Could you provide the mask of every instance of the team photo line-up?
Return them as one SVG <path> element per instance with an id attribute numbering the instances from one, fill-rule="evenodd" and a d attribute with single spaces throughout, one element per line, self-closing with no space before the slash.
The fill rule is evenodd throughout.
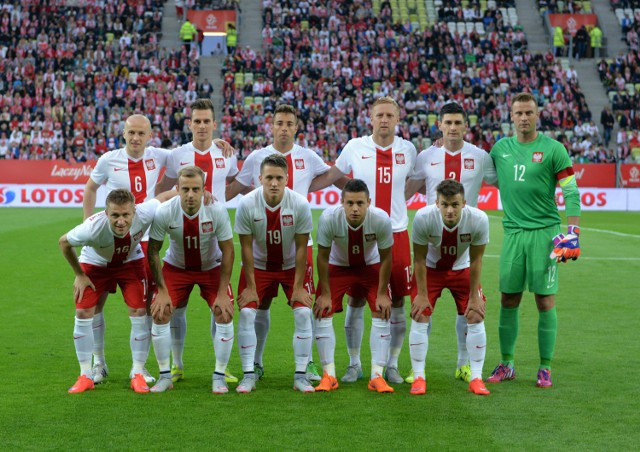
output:
<path id="1" fill-rule="evenodd" d="M 369 391 L 395 392 L 390 384 L 411 383 L 410 394 L 426 394 L 425 367 L 432 313 L 443 290 L 448 288 L 456 303 L 457 360 L 454 377 L 469 383 L 468 391 L 481 396 L 490 394 L 485 384 L 516 379 L 514 352 L 518 334 L 519 306 L 525 289 L 533 293 L 538 312 L 539 365 L 535 384 L 541 388 L 552 387 L 551 368 L 557 332 L 555 296 L 558 290 L 558 264 L 579 258 L 580 198 L 570 158 L 562 144 L 537 131 L 538 104 L 529 92 L 513 96 L 510 113 L 516 135 L 501 139 L 487 152 L 463 140 L 468 125 L 465 111 L 457 103 L 444 104 L 437 119 L 443 140 L 418 154 L 413 144 L 395 135 L 400 115 L 399 103 L 389 97 L 380 97 L 370 106 L 371 135 L 349 140 L 331 168 L 313 151 L 294 143 L 298 125 L 297 110 L 290 105 L 278 105 L 271 120 L 272 144 L 249 154 L 239 171 L 234 150 L 225 141 L 212 139 L 217 126 L 212 102 L 206 98 L 194 101 L 189 125 L 194 141 L 172 150 L 148 147 L 152 126 L 143 114 L 128 117 L 123 132 L 126 147 L 105 153 L 98 162 L 86 184 L 83 205 L 84 221 L 59 239 L 60 250 L 74 272 L 73 293 L 76 310 L 73 337 L 81 374 L 68 393 L 82 393 L 109 377 L 104 348 L 105 324 L 103 309 L 108 294 L 121 289 L 131 322 L 130 344 L 133 363 L 129 377 L 134 392 L 165 392 L 184 377 L 183 352 L 186 333 L 186 307 L 195 284 L 211 309 L 211 332 L 215 357 L 211 392 L 224 395 L 233 382 L 238 393 L 250 393 L 265 375 L 263 353 L 270 324 L 270 306 L 281 285 L 293 313 L 294 391 L 327 392 L 339 388 L 334 359 L 336 342 L 332 314 L 346 310 L 344 327 L 350 363 L 340 381 L 349 384 L 364 377 L 360 354 L 363 337 L 365 304 L 371 311 Z M 489 239 L 489 217 L 476 207 L 482 181 L 499 187 L 502 194 L 504 239 L 500 257 L 499 284 L 501 295 L 499 334 L 501 360 L 485 381 L 482 375 L 486 349 L 485 300 L 481 285 L 482 258 Z M 342 190 L 340 204 L 322 211 L 316 230 L 318 284 L 315 288 L 311 238 L 314 226 L 307 194 L 332 185 Z M 405 379 L 398 372 L 398 360 L 407 329 L 404 304 L 410 296 L 409 348 L 412 371 Z M 242 267 L 235 302 L 230 282 L 234 261 L 234 231 L 239 238 Z M 416 212 L 410 239 L 406 200 L 418 192 L 426 194 L 427 206 Z M 226 370 L 235 339 L 238 343 L 243 375 L 240 381 Z M 559 184 L 565 200 L 568 231 L 564 235 L 554 194 Z M 106 209 L 94 214 L 98 187 L 107 186 Z M 145 367 L 152 343 L 160 375 L 154 378 Z M 224 202 L 240 195 L 233 228 Z M 170 243 L 162 260 L 159 253 L 168 234 Z M 312 347 L 314 340 L 321 368 L 314 363 Z M 236 304 L 238 309 L 237 331 L 233 325 Z"/>

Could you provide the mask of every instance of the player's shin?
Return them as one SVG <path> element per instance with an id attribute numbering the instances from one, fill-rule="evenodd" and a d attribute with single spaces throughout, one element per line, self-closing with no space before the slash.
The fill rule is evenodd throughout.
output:
<path id="1" fill-rule="evenodd" d="M 406 332 L 406 320 L 404 310 L 404 306 L 400 307 L 395 307 L 391 308 L 390 325 L 390 330 L 391 336 L 389 356 L 387 367 L 398 368 L 398 360 L 404 340 Z"/>
<path id="2" fill-rule="evenodd" d="M 409 338 L 410 356 L 415 380 L 420 377 L 424 379 L 425 377 L 425 365 L 429 339 L 428 331 L 429 323 L 422 323 L 412 320 L 411 325 Z"/>
<path id="3" fill-rule="evenodd" d="M 103 312 L 95 314 L 92 320 L 93 338 L 93 351 L 94 361 L 97 365 L 99 363 L 106 364 L 104 353 L 104 341 L 106 326 Z"/>
<path id="4" fill-rule="evenodd" d="M 538 337 L 540 356 L 540 368 L 545 368 L 550 369 L 552 359 L 554 354 L 557 332 L 557 315 L 556 306 L 551 309 L 546 311 L 539 312 L 538 333 Z"/>
<path id="5" fill-rule="evenodd" d="M 373 317 L 370 338 L 370 343 L 372 360 L 371 379 L 384 375 L 383 374 L 384 367 L 388 361 L 389 355 L 389 349 L 391 336 L 390 325 L 390 321 Z"/>
<path id="6" fill-rule="evenodd" d="M 173 311 L 170 323 L 172 356 L 173 362 L 173 366 L 179 369 L 183 369 L 183 351 L 187 328 L 186 311 L 186 307 L 181 308 L 177 308 Z"/>
<path id="7" fill-rule="evenodd" d="M 255 353 L 255 362 L 262 366 L 263 364 L 263 355 L 270 326 L 270 309 L 265 310 L 256 310 L 255 327 L 255 331 L 257 339 L 257 343 Z"/>
<path id="8" fill-rule="evenodd" d="M 484 321 L 477 323 L 468 325 L 468 330 L 466 340 L 466 346 L 470 360 L 471 376 L 472 381 L 478 378 L 482 379 L 482 373 L 486 351 L 486 334 Z"/>
<path id="9" fill-rule="evenodd" d="M 92 349 L 94 341 L 92 323 L 92 319 L 81 319 L 76 316 L 74 323 L 73 338 L 74 336 L 74 344 L 80 367 L 80 374 L 91 378 L 91 369 Z"/>
<path id="10" fill-rule="evenodd" d="M 151 331 L 152 340 L 154 352 L 157 360 L 160 374 L 160 377 L 166 376 L 167 378 L 171 378 L 170 365 L 171 337 L 169 323 L 165 324 L 161 324 L 153 323 Z"/>
<path id="11" fill-rule="evenodd" d="M 142 373 L 149 353 L 149 346 L 150 334 L 146 324 L 145 316 L 130 317 L 131 325 L 130 344 L 132 355 L 133 364 L 132 369 L 132 374 Z"/>
<path id="12" fill-rule="evenodd" d="M 238 341 L 241 363 L 243 372 L 254 372 L 254 360 L 257 340 L 255 330 L 256 309 L 250 308 L 242 308 L 240 312 L 238 324 Z"/>
<path id="13" fill-rule="evenodd" d="M 230 322 L 225 324 L 219 323 L 216 324 L 216 333 L 213 338 L 213 343 L 216 361 L 215 368 L 216 373 L 224 375 L 227 365 L 229 361 L 233 344 L 234 335 L 233 322 Z"/>
<path id="14" fill-rule="evenodd" d="M 503 364 L 513 364 L 516 343 L 518 335 L 519 325 L 519 308 L 506 308 L 502 307 L 500 312 L 499 329 L 500 346 Z"/>
<path id="15" fill-rule="evenodd" d="M 293 310 L 295 327 L 294 329 L 293 342 L 293 346 L 295 362 L 295 372 L 306 374 L 306 370 L 312 345 L 312 329 L 311 325 L 312 321 L 312 316 L 311 309 L 307 307 L 298 307 Z"/>
<path id="16" fill-rule="evenodd" d="M 360 307 L 353 307 L 348 305 L 346 311 L 345 322 L 344 326 L 347 345 L 350 361 L 350 366 L 361 366 L 360 353 L 364 330 L 364 306 Z"/>
<path id="17" fill-rule="evenodd" d="M 323 369 L 328 375 L 335 377 L 335 349 L 336 341 L 335 332 L 333 326 L 333 317 L 318 319 L 314 320 L 315 328 L 315 339 L 318 352 Z"/>
<path id="18" fill-rule="evenodd" d="M 457 368 L 467 365 L 469 363 L 470 355 L 467 350 L 467 320 L 465 315 L 457 315 L 456 322 L 457 347 L 458 351 Z"/>

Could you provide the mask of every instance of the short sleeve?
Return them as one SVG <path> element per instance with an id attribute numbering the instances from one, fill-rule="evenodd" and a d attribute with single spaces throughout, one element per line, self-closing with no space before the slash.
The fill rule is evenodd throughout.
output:
<path id="1" fill-rule="evenodd" d="M 477 228 L 476 232 L 473 237 L 471 245 L 477 246 L 486 245 L 489 241 L 489 223 L 488 216 L 482 211 L 478 210 L 475 215 L 474 221 L 476 222 Z"/>
<path id="2" fill-rule="evenodd" d="M 387 249 L 392 247 L 394 242 L 393 238 L 392 225 L 390 218 L 384 218 L 380 225 L 377 241 L 378 241 L 378 249 Z"/>
<path id="3" fill-rule="evenodd" d="M 296 221 L 295 230 L 295 234 L 310 234 L 313 230 L 313 223 L 310 205 L 303 197 L 300 197 L 296 207 L 298 220 Z"/>
<path id="4" fill-rule="evenodd" d="M 110 153 L 107 153 L 100 157 L 91 173 L 90 178 L 92 180 L 98 185 L 103 185 L 108 179 L 108 164 L 107 160 Z"/>
<path id="5" fill-rule="evenodd" d="M 253 231 L 251 227 L 251 211 L 252 203 L 250 202 L 252 198 L 245 197 L 240 200 L 236 213 L 234 229 L 236 233 L 244 235 L 252 235 Z"/>
<path id="6" fill-rule="evenodd" d="M 174 151 L 170 153 L 167 159 L 166 165 L 165 174 L 168 178 L 175 179 L 177 178 L 177 164 L 176 155 L 177 153 L 175 149 Z"/>
<path id="7" fill-rule="evenodd" d="M 496 186 L 498 182 L 497 174 L 493 160 L 490 155 L 490 154 L 485 152 L 486 155 L 483 156 L 483 163 L 482 161 L 483 169 L 483 180 L 488 184 Z"/>
<path id="8" fill-rule="evenodd" d="M 216 235 L 219 241 L 229 240 L 233 238 L 233 232 L 231 226 L 230 218 L 227 209 L 220 204 L 215 204 L 214 208 L 216 211 L 216 216 L 218 220 Z"/>
<path id="9" fill-rule="evenodd" d="M 419 245 L 428 246 L 427 220 L 426 209 L 424 208 L 419 210 L 414 219 L 412 231 L 412 242 Z"/>
<path id="10" fill-rule="evenodd" d="M 75 247 L 88 245 L 91 241 L 92 237 L 92 228 L 90 227 L 92 219 L 96 216 L 90 217 L 81 224 L 77 226 L 67 233 L 67 239 L 70 244 Z M 95 214 L 98 215 L 105 213 Z"/>
<path id="11" fill-rule="evenodd" d="M 170 209 L 168 209 L 168 204 L 163 204 L 156 210 L 153 221 L 150 228 L 149 233 L 150 238 L 157 241 L 163 241 L 168 227 L 167 221 L 169 217 L 168 213 Z"/>
<path id="12" fill-rule="evenodd" d="M 330 170 L 330 166 L 323 161 L 314 151 L 311 155 L 311 161 L 313 177 L 323 174 Z"/>
<path id="13" fill-rule="evenodd" d="M 352 146 L 353 141 L 349 141 L 345 146 L 335 162 L 335 166 L 344 174 L 352 173 L 352 162 L 353 144 Z"/>
<path id="14" fill-rule="evenodd" d="M 426 149 L 417 155 L 415 164 L 413 170 L 409 176 L 410 179 L 417 180 L 426 180 L 425 162 L 426 156 L 427 158 Z"/>
<path id="15" fill-rule="evenodd" d="M 244 162 L 242 167 L 239 171 L 236 176 L 236 181 L 241 184 L 247 187 L 251 187 L 253 180 L 254 169 L 256 158 L 256 153 L 252 151 L 248 156 Z"/>
<path id="16" fill-rule="evenodd" d="M 318 245 L 327 248 L 331 248 L 333 242 L 334 232 L 332 227 L 333 223 L 333 210 L 329 211 L 324 211 L 319 219 L 316 237 L 316 241 Z"/>
<path id="17" fill-rule="evenodd" d="M 230 168 L 228 175 L 228 177 L 232 177 L 237 175 L 239 173 L 238 166 L 237 158 L 234 154 L 233 156 L 231 156 L 229 160 Z"/>

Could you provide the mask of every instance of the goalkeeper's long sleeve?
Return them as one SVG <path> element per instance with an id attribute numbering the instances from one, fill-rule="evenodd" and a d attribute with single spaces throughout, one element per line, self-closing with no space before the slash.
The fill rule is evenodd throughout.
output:
<path id="1" fill-rule="evenodd" d="M 581 210 L 580 195 L 574 174 L 560 180 L 559 184 L 561 188 L 565 202 L 566 216 L 580 216 Z"/>

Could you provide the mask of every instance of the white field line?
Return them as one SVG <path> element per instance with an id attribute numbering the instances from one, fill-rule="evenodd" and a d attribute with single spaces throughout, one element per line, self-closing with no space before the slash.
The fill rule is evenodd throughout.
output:
<path id="1" fill-rule="evenodd" d="M 634 234 L 623 233 L 615 231 L 593 228 L 584 227 L 580 227 L 581 230 L 584 231 L 594 232 L 613 235 L 623 237 L 631 238 L 640 239 L 640 235 Z M 497 216 L 489 215 L 489 218 L 495 220 L 500 220 L 503 218 Z M 568 225 L 562 225 L 564 227 Z"/>

